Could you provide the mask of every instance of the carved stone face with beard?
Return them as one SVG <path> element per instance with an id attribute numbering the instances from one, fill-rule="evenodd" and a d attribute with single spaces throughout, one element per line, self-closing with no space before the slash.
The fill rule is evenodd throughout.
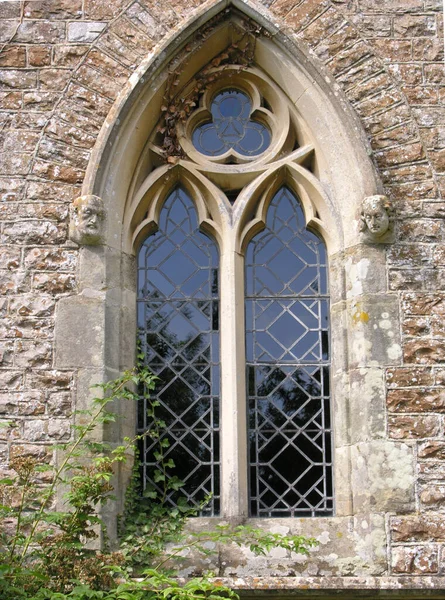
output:
<path id="1" fill-rule="evenodd" d="M 69 235 L 70 239 L 81 245 L 99 245 L 104 243 L 105 213 L 104 203 L 98 196 L 88 195 L 75 199 L 71 206 L 70 213 L 70 222 Z"/>

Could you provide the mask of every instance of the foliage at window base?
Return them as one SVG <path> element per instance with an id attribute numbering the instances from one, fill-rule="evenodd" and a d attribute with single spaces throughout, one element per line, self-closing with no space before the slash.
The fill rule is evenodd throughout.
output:
<path id="1" fill-rule="evenodd" d="M 175 465 L 164 458 L 165 447 L 161 442 L 161 432 L 164 425 L 155 415 L 156 402 L 150 400 L 149 394 L 154 388 L 156 378 L 146 368 L 140 367 L 124 374 L 121 378 L 99 386 L 100 395 L 92 401 L 92 410 L 77 412 L 71 441 L 56 448 L 60 457 L 58 466 L 42 464 L 27 456 L 14 458 L 10 463 L 11 476 L 0 480 L 0 599 L 5 600 L 146 600 L 150 599 L 189 600 L 239 598 L 233 590 L 213 584 L 210 575 L 190 580 L 181 586 L 167 566 L 188 547 L 208 555 L 208 542 L 248 545 L 255 554 L 264 554 L 278 546 L 297 553 L 305 553 L 317 542 L 308 538 L 267 533 L 247 526 L 221 526 L 208 533 L 191 534 L 184 531 L 187 519 L 197 513 L 180 500 L 174 509 L 163 502 L 170 491 L 180 489 L 181 483 L 171 472 Z M 121 541 L 118 550 L 92 548 L 100 533 L 106 540 L 106 533 L 97 508 L 107 502 L 113 502 L 113 473 L 117 465 L 132 457 L 136 440 L 125 439 L 123 445 L 112 449 L 105 444 L 95 442 L 92 434 L 97 426 L 117 420 L 116 415 L 108 411 L 111 402 L 118 400 L 136 402 L 139 396 L 135 390 L 144 390 L 153 426 L 144 434 L 159 440 L 158 466 L 153 478 L 160 484 L 158 490 L 148 490 L 143 498 L 139 494 L 136 475 L 127 492 L 126 512 L 121 521 Z M 54 511 L 55 491 L 62 486 L 65 490 L 65 512 Z M 166 553 L 166 543 L 174 549 Z"/>

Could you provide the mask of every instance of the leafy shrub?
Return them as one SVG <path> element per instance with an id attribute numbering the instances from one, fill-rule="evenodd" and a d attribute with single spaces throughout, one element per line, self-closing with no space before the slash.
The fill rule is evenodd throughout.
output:
<path id="1" fill-rule="evenodd" d="M 211 532 L 195 534 L 183 531 L 187 520 L 197 512 L 179 500 L 175 509 L 163 502 L 170 490 L 179 490 L 182 484 L 171 472 L 175 465 L 164 456 L 168 443 L 160 436 L 165 425 L 155 414 L 157 403 L 148 396 L 155 386 L 156 378 L 142 364 L 114 381 L 99 385 L 100 395 L 92 400 L 90 410 L 76 412 L 71 441 L 56 447 L 61 458 L 58 466 L 42 464 L 27 456 L 14 458 L 9 466 L 14 475 L 0 480 L 0 599 L 5 600 L 201 600 L 238 599 L 237 593 L 227 587 L 217 586 L 208 578 L 191 579 L 182 585 L 167 571 L 173 559 L 188 547 L 208 554 L 208 542 L 248 545 L 255 554 L 263 554 L 277 546 L 299 553 L 307 553 L 314 540 L 298 536 L 284 536 L 268 533 L 246 526 L 218 526 Z M 116 466 L 133 455 L 137 438 L 124 440 L 122 445 L 112 448 L 105 444 L 94 441 L 93 433 L 97 427 L 116 420 L 117 416 L 108 409 L 117 399 L 136 403 L 142 390 L 148 401 L 151 426 L 146 434 L 159 441 L 158 466 L 154 476 L 160 487 L 158 491 L 150 490 L 141 496 L 136 473 L 127 492 L 126 509 L 122 519 L 120 547 L 114 551 L 106 547 L 97 550 L 99 536 L 107 539 L 104 524 L 100 517 L 100 505 L 114 501 L 112 479 Z M 60 486 L 66 490 L 64 511 L 54 511 L 55 492 Z M 174 546 L 168 553 L 165 549 L 166 543 Z"/>

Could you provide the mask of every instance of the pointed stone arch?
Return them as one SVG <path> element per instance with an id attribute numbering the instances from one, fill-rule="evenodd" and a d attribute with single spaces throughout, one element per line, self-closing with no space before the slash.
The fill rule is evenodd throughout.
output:
<path id="1" fill-rule="evenodd" d="M 228 204 L 203 182 L 200 169 L 185 164 L 166 165 L 155 175 L 150 174 L 151 165 L 147 141 L 157 126 L 169 64 L 176 60 L 184 85 L 209 58 L 208 49 L 215 53 L 227 43 L 230 19 L 245 14 L 263 27 L 267 35 L 257 38 L 256 62 L 286 98 L 298 116 L 303 138 L 311 138 L 317 159 L 313 175 L 305 173 L 298 166 L 278 164 L 272 169 L 265 167 L 262 176 L 265 207 L 272 178 L 276 175 L 291 183 L 302 198 L 308 223 L 323 235 L 329 226 L 331 234 L 325 236 L 330 250 L 331 280 L 336 338 L 333 342 L 335 399 L 337 512 L 340 530 L 346 531 L 354 514 L 372 515 L 375 545 L 371 568 L 377 573 L 383 564 L 384 522 L 380 515 L 386 508 L 412 502 L 412 456 L 406 446 L 393 444 L 391 448 L 409 473 L 404 483 L 403 498 L 391 487 L 391 478 L 360 471 L 355 461 L 374 455 L 389 455 L 383 437 L 383 367 L 400 362 L 395 297 L 387 295 L 382 248 L 363 248 L 353 225 L 362 197 L 382 191 L 382 185 L 369 158 L 369 146 L 357 116 L 333 80 L 327 76 L 319 61 L 297 43 L 296 38 L 279 29 L 264 10 L 256 10 L 251 2 L 218 0 L 204 5 L 132 74 L 106 119 L 89 162 L 82 193 L 101 195 L 108 209 L 107 245 L 99 249 L 82 248 L 81 255 L 79 296 L 59 301 L 56 337 L 58 366 L 79 368 L 78 407 L 88 403 L 88 386 L 92 382 L 109 378 L 134 362 L 134 248 L 156 223 L 156 208 L 162 204 L 166 179 L 170 188 L 174 182 L 185 181 L 199 190 L 196 203 L 202 224 L 211 215 L 208 225 L 216 237 L 225 235 L 217 220 Z M 66 350 L 73 342 L 69 331 L 75 319 L 86 309 L 91 318 L 84 321 L 91 330 L 96 325 L 104 334 L 94 338 L 88 352 L 95 358 L 75 357 Z M 213 28 L 202 46 L 197 43 L 193 64 L 188 64 L 184 54 L 195 33 L 209 23 Z M 104 431 L 103 436 L 114 441 L 133 431 L 134 415 L 128 415 L 120 431 Z M 378 488 L 373 500 L 358 491 L 361 476 Z M 389 327 L 372 329 L 382 313 L 388 314 Z M 240 462 L 244 461 L 243 439 L 234 439 Z M 116 486 L 122 491 L 129 474 L 123 471 Z M 369 391 L 369 402 L 363 407 L 363 388 Z M 233 349 L 232 362 L 239 360 L 240 347 Z M 374 277 L 365 277 L 373 261 Z M 231 264 L 229 271 L 236 274 L 239 265 Z M 246 190 L 244 199 L 255 208 Z M 239 486 L 231 492 L 242 496 Z"/>

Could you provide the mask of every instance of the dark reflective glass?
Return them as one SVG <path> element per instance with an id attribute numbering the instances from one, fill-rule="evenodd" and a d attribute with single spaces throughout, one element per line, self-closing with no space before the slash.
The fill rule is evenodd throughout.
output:
<path id="1" fill-rule="evenodd" d="M 147 239 L 140 249 L 138 257 L 138 335 L 147 363 L 159 379 L 156 389 L 156 398 L 159 402 L 156 412 L 157 417 L 165 421 L 166 427 L 163 435 L 171 444 L 165 451 L 165 457 L 174 461 L 175 469 L 171 472 L 186 483 L 178 494 L 185 495 L 190 505 L 198 505 L 207 495 L 212 494 L 212 501 L 202 512 L 206 515 L 217 515 L 219 509 L 219 351 L 218 254 L 214 243 L 199 231 L 193 203 L 184 190 L 177 188 L 167 199 L 161 212 L 158 231 Z M 159 442 L 146 436 L 141 443 L 142 478 L 145 488 L 157 489 L 158 485 L 154 480 L 155 456 Z M 138 412 L 140 434 L 151 427 L 146 415 L 146 401 L 141 400 Z M 167 500 L 174 504 L 178 498 L 172 492 Z"/>
<path id="2" fill-rule="evenodd" d="M 270 133 L 267 127 L 261 123 L 250 119 L 252 107 L 251 102 L 247 95 L 238 90 L 230 89 L 219 93 L 212 102 L 211 107 L 212 121 L 196 127 L 191 138 L 196 149 L 203 154 L 210 156 L 218 156 L 232 149 L 245 156 L 255 156 L 265 151 L 270 143 Z"/>
<path id="3" fill-rule="evenodd" d="M 327 275 L 326 252 L 322 241 L 306 229 L 304 216 L 299 202 L 289 189 L 281 188 L 272 200 L 268 211 L 266 228 L 251 241 L 246 252 L 246 335 L 249 408 L 250 504 L 252 516 L 308 516 L 331 515 L 333 510 L 329 390 L 329 360 Z"/>

